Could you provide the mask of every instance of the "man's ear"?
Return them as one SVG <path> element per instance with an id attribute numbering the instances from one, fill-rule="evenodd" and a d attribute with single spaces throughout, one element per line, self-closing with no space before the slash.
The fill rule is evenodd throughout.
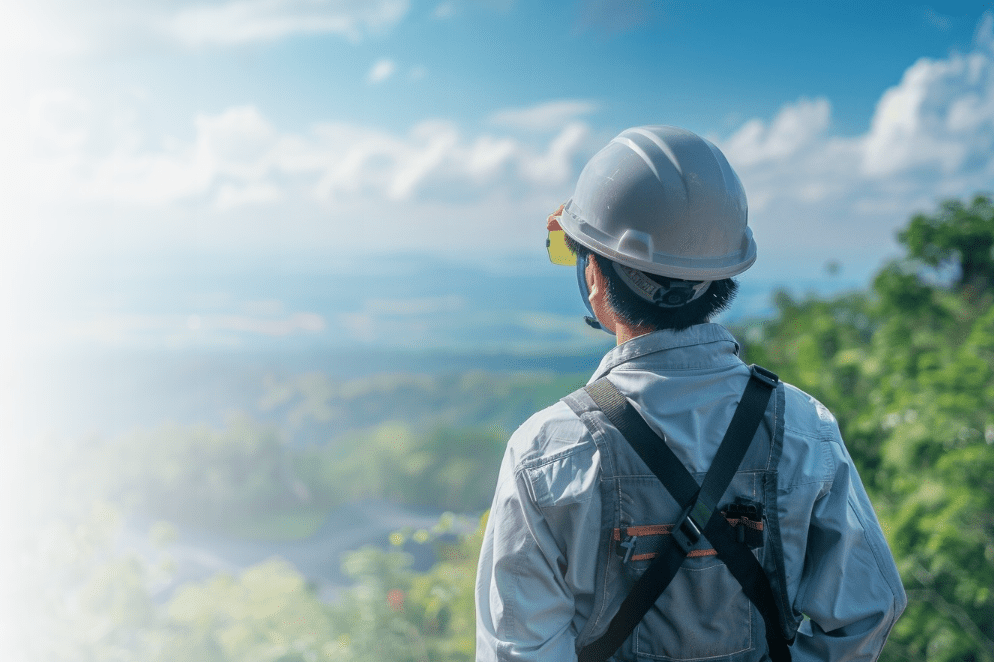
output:
<path id="1" fill-rule="evenodd" d="M 601 265 L 595 254 L 590 254 L 585 272 L 589 292 L 593 295 L 596 294 L 605 294 L 607 285 L 606 280 L 601 269 Z"/>
<path id="2" fill-rule="evenodd" d="M 594 314 L 604 329 L 611 333 L 616 334 L 617 318 L 608 300 L 608 281 L 602 269 L 604 265 L 593 253 L 588 258 L 585 273 L 589 294 L 589 301 Z"/>

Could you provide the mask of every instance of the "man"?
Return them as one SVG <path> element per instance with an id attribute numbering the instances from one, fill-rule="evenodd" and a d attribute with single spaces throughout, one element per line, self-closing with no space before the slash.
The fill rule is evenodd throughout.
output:
<path id="1" fill-rule="evenodd" d="M 874 660 L 907 601 L 893 559 L 832 414 L 813 398 L 760 369 L 751 369 L 739 359 L 736 339 L 709 319 L 729 305 L 738 287 L 732 279 L 757 259 L 741 182 L 721 152 L 711 143 L 682 128 L 650 126 L 626 130 L 592 158 L 580 175 L 573 197 L 549 218 L 549 254 L 555 263 L 576 263 L 579 288 L 591 315 L 587 322 L 617 336 L 618 345 L 605 356 L 586 387 L 531 417 L 509 440 L 485 533 L 477 580 L 477 661 L 549 662 L 600 660 Z"/>

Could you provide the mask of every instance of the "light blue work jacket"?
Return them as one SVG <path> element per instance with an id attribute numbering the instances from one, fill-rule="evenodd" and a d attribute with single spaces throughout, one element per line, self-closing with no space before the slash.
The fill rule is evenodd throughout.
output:
<path id="1" fill-rule="evenodd" d="M 478 662 L 570 662 L 581 648 L 601 636 L 637 577 L 646 569 L 661 535 L 642 536 L 629 555 L 625 533 L 660 532 L 679 518 L 679 506 L 585 393 L 580 392 L 532 416 L 511 437 L 504 457 L 481 552 L 476 589 Z M 754 551 L 770 579 L 789 634 L 797 634 L 791 649 L 793 660 L 875 660 L 893 624 L 906 606 L 906 597 L 882 531 L 831 413 L 819 401 L 784 383 L 774 393 L 764 421 L 719 507 L 741 497 L 763 506 L 761 544 Z M 738 357 L 739 344 L 722 326 L 705 323 L 680 332 L 659 331 L 625 342 L 607 353 L 590 382 L 607 375 L 700 483 L 706 473 L 749 379 L 750 370 Z M 749 661 L 767 658 L 763 620 L 704 539 L 615 658 L 643 662 L 668 660 Z"/>

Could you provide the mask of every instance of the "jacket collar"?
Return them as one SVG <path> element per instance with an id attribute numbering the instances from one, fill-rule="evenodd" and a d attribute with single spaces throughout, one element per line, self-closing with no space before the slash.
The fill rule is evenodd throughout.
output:
<path id="1" fill-rule="evenodd" d="M 639 336 L 613 348 L 605 355 L 591 378 L 589 384 L 609 373 L 612 369 L 629 362 L 642 363 L 641 359 L 651 356 L 652 367 L 656 369 L 696 367 L 694 368 L 715 367 L 738 362 L 739 344 L 728 330 L 719 324 L 705 323 L 680 331 L 666 329 Z"/>

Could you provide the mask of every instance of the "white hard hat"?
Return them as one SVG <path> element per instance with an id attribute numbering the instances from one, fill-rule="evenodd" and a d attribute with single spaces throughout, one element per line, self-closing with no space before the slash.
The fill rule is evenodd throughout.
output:
<path id="1" fill-rule="evenodd" d="M 583 246 L 618 263 L 645 272 L 683 280 L 708 281 L 728 278 L 747 270 L 756 259 L 757 247 L 747 223 L 747 202 L 742 183 L 719 149 L 708 141 L 687 130 L 668 126 L 642 126 L 625 130 L 591 158 L 582 171 L 572 198 L 566 203 L 559 223 L 566 234 Z"/>

